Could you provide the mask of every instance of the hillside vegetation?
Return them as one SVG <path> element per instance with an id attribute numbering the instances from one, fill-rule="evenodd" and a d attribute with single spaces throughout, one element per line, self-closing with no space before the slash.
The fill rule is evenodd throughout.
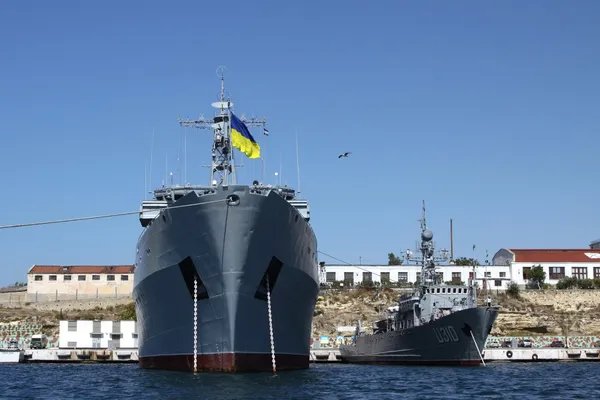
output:
<path id="1" fill-rule="evenodd" d="M 600 290 L 552 290 L 529 290 L 511 295 L 505 294 L 492 294 L 493 302 L 500 305 L 500 313 L 491 333 L 498 336 L 524 336 L 547 335 L 600 335 Z M 357 319 L 361 321 L 362 326 L 369 331 L 373 322 L 378 320 L 387 307 L 396 305 L 397 299 L 401 292 L 391 289 L 362 288 L 354 290 L 330 290 L 322 292 L 314 310 L 313 325 L 313 336 L 337 334 L 337 326 L 355 326 Z M 135 319 L 134 303 L 129 299 L 114 299 L 110 301 L 64 301 L 44 303 L 23 303 L 19 306 L 3 307 L 0 303 L 0 323 L 20 321 L 36 321 L 44 326 L 44 333 L 48 335 L 58 335 L 58 321 L 63 320 L 128 320 Z"/>

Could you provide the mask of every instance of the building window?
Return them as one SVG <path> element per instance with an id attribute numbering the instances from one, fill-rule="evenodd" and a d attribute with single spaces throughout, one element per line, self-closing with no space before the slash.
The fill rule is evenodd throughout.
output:
<path id="1" fill-rule="evenodd" d="M 348 283 L 349 285 L 353 286 L 354 284 L 354 273 L 352 272 L 345 272 L 344 275 L 344 281 Z"/>
<path id="2" fill-rule="evenodd" d="M 398 282 L 408 282 L 408 272 L 398 272 Z"/>
<path id="3" fill-rule="evenodd" d="M 524 280 L 528 279 L 527 277 L 529 272 L 531 269 L 531 267 L 523 267 L 522 275 L 523 279 Z"/>
<path id="4" fill-rule="evenodd" d="M 326 275 L 326 282 L 330 282 L 331 283 L 335 281 L 336 276 L 335 272 L 327 272 Z"/>
<path id="5" fill-rule="evenodd" d="M 505 278 L 506 276 L 506 272 L 500 272 L 499 275 L 500 278 Z"/>
<path id="6" fill-rule="evenodd" d="M 78 275 L 78 281 L 84 281 L 86 280 L 86 276 L 84 275 Z"/>
<path id="7" fill-rule="evenodd" d="M 41 275 L 35 275 L 34 278 L 35 281 L 41 281 L 43 280 L 43 276 Z"/>
<path id="8" fill-rule="evenodd" d="M 380 280 L 382 283 L 385 282 L 390 282 L 390 272 L 382 272 L 380 275 Z"/>
<path id="9" fill-rule="evenodd" d="M 549 279 L 554 280 L 558 280 L 564 278 L 565 278 L 565 267 L 550 267 L 549 270 Z"/>
<path id="10" fill-rule="evenodd" d="M 484 275 L 486 278 L 490 278 L 491 276 L 491 272 L 485 272 Z"/>
<path id="11" fill-rule="evenodd" d="M 57 275 L 49 275 L 49 280 L 52 281 L 57 281 Z"/>
<path id="12" fill-rule="evenodd" d="M 100 275 L 92 275 L 92 280 L 100 280 Z"/>
<path id="13" fill-rule="evenodd" d="M 452 272 L 452 282 L 461 282 L 461 272 Z"/>
<path id="14" fill-rule="evenodd" d="M 499 287 L 502 286 L 502 281 L 500 280 L 495 280 L 494 283 L 495 287 Z"/>
<path id="15" fill-rule="evenodd" d="M 363 281 L 366 282 L 371 282 L 372 280 L 372 273 L 370 272 L 363 272 Z"/>
<path id="16" fill-rule="evenodd" d="M 572 267 L 572 277 L 578 279 L 587 279 L 587 267 Z"/>
<path id="17" fill-rule="evenodd" d="M 68 325 L 67 328 L 68 332 L 76 332 L 77 330 L 77 321 L 68 321 Z"/>
<path id="18" fill-rule="evenodd" d="M 71 275 L 64 275 L 64 276 L 63 280 L 66 281 L 71 281 Z"/>
<path id="19" fill-rule="evenodd" d="M 115 279 L 115 275 L 107 275 L 107 281 L 114 281 Z"/>
<path id="20" fill-rule="evenodd" d="M 600 279 L 600 267 L 594 267 L 594 279 Z"/>
<path id="21" fill-rule="evenodd" d="M 473 272 L 469 272 L 469 279 L 472 280 L 473 278 Z"/>
<path id="22" fill-rule="evenodd" d="M 128 281 L 129 276 L 127 275 L 121 275 L 121 281 Z"/>

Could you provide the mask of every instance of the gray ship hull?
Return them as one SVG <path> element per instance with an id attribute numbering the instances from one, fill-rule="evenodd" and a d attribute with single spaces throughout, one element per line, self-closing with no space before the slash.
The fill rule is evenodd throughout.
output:
<path id="1" fill-rule="evenodd" d="M 317 241 L 313 230 L 294 207 L 276 193 L 265 195 L 251 193 L 249 186 L 214 187 L 214 193 L 189 193 L 172 205 L 203 203 L 207 204 L 163 211 L 142 234 L 139 240 L 133 293 L 136 304 L 140 367 L 192 371 L 194 354 L 194 307 L 193 298 L 194 278 L 198 283 L 197 320 L 197 369 L 215 371 L 268 371 L 272 369 L 271 348 L 265 278 L 268 273 L 271 289 L 271 302 L 275 357 L 278 370 L 308 368 L 312 317 L 318 293 Z M 228 205 L 214 200 L 224 200 L 231 194 L 239 195 L 239 204 Z"/>
<path id="2" fill-rule="evenodd" d="M 343 362 L 373 364 L 457 365 L 478 365 L 482 362 L 475 343 L 476 342 L 480 352 L 484 350 L 485 343 L 498 314 L 498 307 L 477 307 L 456 312 L 424 325 L 404 330 L 390 331 L 378 334 L 361 336 L 357 337 L 355 345 L 343 345 L 340 349 L 341 357 Z M 471 330 L 476 341 L 471 337 Z"/>

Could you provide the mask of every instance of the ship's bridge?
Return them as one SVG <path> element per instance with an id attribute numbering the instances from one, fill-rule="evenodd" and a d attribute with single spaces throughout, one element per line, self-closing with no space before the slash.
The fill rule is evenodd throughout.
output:
<path id="1" fill-rule="evenodd" d="M 468 286 L 435 285 L 425 288 L 421 302 L 421 315 L 427 319 L 439 317 L 440 315 L 447 315 L 453 312 L 468 308 L 473 305 L 473 298 L 471 290 Z"/>

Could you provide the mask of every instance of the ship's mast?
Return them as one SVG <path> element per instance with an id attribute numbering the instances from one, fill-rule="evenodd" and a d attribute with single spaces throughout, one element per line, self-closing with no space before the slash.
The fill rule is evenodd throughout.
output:
<path id="1" fill-rule="evenodd" d="M 233 104 L 225 88 L 224 80 L 225 74 L 225 67 L 218 67 L 217 74 L 221 80 L 221 90 L 217 97 L 218 101 L 212 103 L 211 106 L 219 110 L 214 116 L 212 120 L 206 119 L 202 116 L 196 120 L 183 120 L 179 118 L 180 125 L 186 127 L 192 127 L 202 129 L 213 129 L 212 162 L 210 166 L 205 166 L 210 168 L 209 183 L 214 186 L 225 186 L 237 184 L 236 167 L 240 167 L 240 165 L 235 165 L 235 161 L 233 147 L 231 141 L 231 128 L 230 115 L 233 108 Z M 258 126 L 264 126 L 266 123 L 266 118 L 260 119 L 253 117 L 246 119 L 243 115 L 239 118 L 247 127 Z"/>
<path id="2" fill-rule="evenodd" d="M 440 256 L 436 257 L 434 253 L 434 248 L 433 235 L 432 231 L 427 228 L 426 217 L 426 213 L 425 201 L 422 202 L 422 218 L 420 219 L 421 225 L 421 240 L 420 249 L 421 257 L 412 257 L 412 253 L 407 249 L 406 258 L 413 261 L 419 260 L 421 264 L 421 287 L 425 288 L 429 286 L 437 284 L 442 282 L 437 282 L 436 269 L 436 261 L 444 261 L 448 259 L 448 251 L 444 249 L 440 251 Z"/>

